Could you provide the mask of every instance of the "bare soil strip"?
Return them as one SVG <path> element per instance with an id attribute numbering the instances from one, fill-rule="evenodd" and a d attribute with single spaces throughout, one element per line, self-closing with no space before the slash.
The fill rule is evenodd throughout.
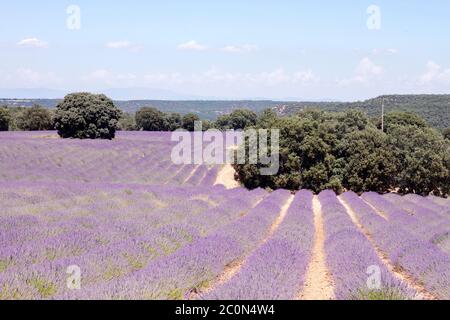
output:
<path id="1" fill-rule="evenodd" d="M 247 259 L 251 254 L 251 253 L 247 256 L 234 261 L 226 266 L 222 274 L 221 274 L 207 285 L 206 287 L 202 288 L 200 292 L 194 292 L 189 296 L 189 300 L 194 300 L 198 298 L 202 294 L 206 294 L 210 292 L 214 289 L 230 280 L 241 270 Z M 271 238 L 278 228 L 284 219 L 287 213 L 290 206 L 294 199 L 292 194 L 281 209 L 279 214 L 270 228 L 268 233 L 264 239 L 257 248 L 263 245 Z"/>
<path id="2" fill-rule="evenodd" d="M 324 247 L 325 239 L 325 235 L 323 221 L 323 216 L 321 210 L 321 206 L 317 196 L 314 196 L 313 201 L 313 205 L 315 229 L 315 237 L 311 260 L 306 276 L 304 287 L 297 297 L 300 300 L 330 300 L 334 299 L 334 293 L 332 279 L 327 268 Z"/>
<path id="3" fill-rule="evenodd" d="M 362 200 L 369 206 L 374 210 L 374 212 L 384 219 L 387 220 L 389 220 L 387 215 L 386 214 L 375 207 L 370 203 L 361 197 L 359 198 Z"/>
<path id="4" fill-rule="evenodd" d="M 240 187 L 240 183 L 239 182 L 235 180 L 235 174 L 236 172 L 231 164 L 225 164 L 219 171 L 217 177 L 215 184 L 215 185 L 222 184 L 227 189 L 231 189 Z M 226 149 L 226 152 L 232 152 L 238 149 L 238 146 L 233 146 L 231 147 Z"/>
<path id="5" fill-rule="evenodd" d="M 183 182 L 184 185 L 195 173 L 200 167 L 198 164 L 190 173 L 187 177 Z"/>
<path id="6" fill-rule="evenodd" d="M 180 165 L 178 169 L 176 170 L 178 171 L 174 171 L 171 176 L 167 177 L 167 180 L 162 184 L 165 185 L 166 185 L 170 183 L 173 178 L 177 176 L 178 173 L 182 170 L 184 166 L 182 165 Z"/>
<path id="7" fill-rule="evenodd" d="M 235 180 L 234 175 L 235 177 L 235 171 L 231 164 L 227 164 L 223 166 L 223 167 L 219 172 L 216 180 L 215 185 L 221 184 L 225 186 L 226 189 L 230 189 L 237 188 L 240 186 L 239 182 Z"/>
<path id="8" fill-rule="evenodd" d="M 355 213 L 351 207 L 340 197 L 338 197 L 339 200 L 344 207 L 345 207 L 348 214 L 353 222 L 357 227 L 366 237 L 369 241 L 374 249 L 377 255 L 380 259 L 385 265 L 392 274 L 404 283 L 409 287 L 415 289 L 419 294 L 419 299 L 432 300 L 438 299 L 431 294 L 421 285 L 412 277 L 403 271 L 393 265 L 390 261 L 388 257 L 377 245 L 374 241 L 370 233 L 359 221 Z"/>
<path id="9" fill-rule="evenodd" d="M 55 134 L 49 134 L 47 135 L 40 135 L 32 136 L 32 138 L 43 139 L 58 139 L 60 138 L 59 135 Z"/>

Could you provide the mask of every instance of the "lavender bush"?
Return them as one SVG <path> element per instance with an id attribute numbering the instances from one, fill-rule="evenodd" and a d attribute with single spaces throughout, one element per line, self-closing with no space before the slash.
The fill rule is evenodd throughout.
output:
<path id="1" fill-rule="evenodd" d="M 274 232 L 269 232 L 291 193 L 281 190 L 271 193 L 260 189 L 249 191 L 243 188 L 226 189 L 223 185 L 214 185 L 221 166 L 203 165 L 175 165 L 169 157 L 173 144 L 169 133 L 147 132 L 119 132 L 113 141 L 55 139 L 55 132 L 0 132 L 0 299 L 183 299 L 195 296 L 200 299 L 292 299 L 301 291 L 311 256 L 315 229 L 312 206 L 313 195 L 307 190 L 297 193 L 283 221 Z M 343 197 L 377 245 L 388 256 L 394 267 L 407 273 L 437 298 L 449 299 L 449 216 L 450 200 L 430 197 L 365 194 L 361 197 L 347 192 Z M 415 297 L 415 292 L 402 284 L 389 272 L 377 255 L 372 245 L 354 224 L 333 192 L 324 192 L 319 197 L 324 218 L 326 236 L 325 251 L 337 299 L 406 299 Z M 369 265 L 379 265 L 382 276 L 382 289 L 368 290 L 366 270 Z M 81 290 L 67 288 L 67 267 L 76 265 L 81 268 Z M 243 263 L 235 275 L 220 285 L 216 282 L 237 262 Z M 387 219 L 377 214 L 368 202 L 378 209 Z"/>
<path id="2" fill-rule="evenodd" d="M 397 279 L 391 274 L 377 255 L 369 241 L 357 228 L 347 213 L 345 207 L 340 203 L 333 191 L 324 191 L 320 193 L 319 198 L 324 218 L 324 225 L 326 238 L 325 245 L 326 261 L 331 273 L 335 288 L 335 295 L 337 299 L 407 299 L 413 296 L 411 292 Z M 367 271 L 370 266 L 375 266 L 379 268 L 381 273 L 380 283 L 380 287 L 375 289 L 368 287 L 367 283 L 368 277 Z"/>
<path id="3" fill-rule="evenodd" d="M 388 254 L 389 259 L 395 267 L 411 275 L 417 282 L 421 284 L 432 294 L 441 299 L 450 299 L 450 257 L 429 241 L 425 241 L 415 234 L 409 231 L 405 228 L 401 228 L 397 225 L 393 225 L 388 221 L 381 217 L 365 202 L 355 194 L 351 192 L 347 192 L 342 196 L 353 209 L 359 220 L 370 233 L 377 244 L 384 252 Z M 377 197 L 372 194 L 362 196 L 365 199 L 371 199 L 371 203 L 377 207 L 387 207 L 384 199 L 380 196 Z"/>
<path id="4" fill-rule="evenodd" d="M 262 300 L 287 299 L 294 299 L 302 287 L 310 258 L 314 237 L 314 227 L 312 207 L 312 193 L 306 190 L 297 193 L 282 223 L 270 239 L 250 255 L 241 271 L 228 282 L 201 298 L 210 299 L 225 299 L 229 300 L 244 299 Z"/>

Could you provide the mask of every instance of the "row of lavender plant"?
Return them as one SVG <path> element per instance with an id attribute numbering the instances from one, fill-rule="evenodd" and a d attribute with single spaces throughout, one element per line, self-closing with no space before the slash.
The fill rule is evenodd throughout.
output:
<path id="1" fill-rule="evenodd" d="M 183 299 L 190 291 L 203 286 L 221 274 L 229 264 L 243 257 L 255 248 L 265 237 L 284 203 L 288 198 L 289 192 L 280 190 L 273 192 L 242 218 L 228 225 L 205 237 L 199 239 L 168 256 L 150 263 L 147 267 L 128 276 L 125 281 L 121 279 L 86 287 L 77 294 L 72 292 L 66 293 L 62 297 L 79 298 L 120 299 Z"/>
<path id="2" fill-rule="evenodd" d="M 440 208 L 436 210 L 440 210 L 441 207 L 444 213 L 448 215 L 450 214 L 450 201 L 447 197 L 447 199 L 431 195 L 426 198 L 427 201 L 422 205 L 429 205 L 432 210 L 433 208 L 433 207 L 438 208 Z M 416 197 L 412 197 L 411 201 L 418 201 L 414 199 Z"/>
<path id="3" fill-rule="evenodd" d="M 432 219 L 443 219 L 448 220 L 450 213 L 450 207 L 446 207 L 445 205 L 440 205 L 432 201 L 431 198 L 424 197 L 412 194 L 401 196 L 398 194 L 393 193 L 389 193 L 382 196 L 396 205 L 400 206 L 403 209 L 415 215 L 423 211 L 422 215 L 430 214 Z M 444 201 L 443 204 L 447 202 L 450 203 L 447 199 L 439 198 Z"/>
<path id="4" fill-rule="evenodd" d="M 270 239 L 249 256 L 242 269 L 228 282 L 200 298 L 205 299 L 214 299 L 229 300 L 244 299 L 257 300 L 294 299 L 303 286 L 307 269 L 309 263 L 314 237 L 314 225 L 312 207 L 312 193 L 305 190 L 297 193 L 283 221 Z"/>
<path id="5" fill-rule="evenodd" d="M 114 141 L 86 141 L 74 140 L 64 141 L 57 139 L 26 138 L 28 135 L 21 135 L 13 139 L 8 139 L 1 135 L 2 143 L 0 147 L 0 180 L 7 181 L 25 180 L 30 181 L 54 181 L 109 182 L 118 183 L 125 182 L 129 183 L 182 184 L 193 171 L 194 166 L 189 166 L 174 165 L 170 159 L 171 149 L 175 143 L 170 141 L 170 135 L 164 134 L 159 137 L 143 133 L 141 138 L 137 135 L 126 135 L 119 137 Z M 208 181 L 215 182 L 215 179 L 202 180 L 208 170 L 206 166 L 201 165 L 189 184 L 197 185 Z M 173 175 L 183 167 L 184 170 L 177 176 Z"/>
<path id="6" fill-rule="evenodd" d="M 140 216 L 135 213 L 141 211 L 133 208 L 130 212 L 123 212 L 120 216 L 130 216 L 130 222 L 117 220 L 117 214 L 106 214 L 104 221 L 97 210 L 93 210 L 94 217 L 87 219 L 70 219 L 72 214 L 59 214 L 61 223 L 54 223 L 52 228 L 44 228 L 44 224 L 34 218 L 28 223 L 22 222 L 23 227 L 33 224 L 39 229 L 51 231 L 57 230 L 62 223 L 65 229 L 64 233 L 51 236 L 45 232 L 41 241 L 31 241 L 26 245 L 10 246 L 1 251 L 0 260 L 9 272 L 3 274 L 5 286 L 9 287 L 8 294 L 12 297 L 11 290 L 22 297 L 27 297 L 26 290 L 34 292 L 37 285 L 33 279 L 51 288 L 50 292 L 40 286 L 34 298 L 52 298 L 56 292 L 64 290 L 62 276 L 66 275 L 61 268 L 73 264 L 79 265 L 83 271 L 83 279 L 85 283 L 100 285 L 113 279 L 122 278 L 125 282 L 127 274 L 145 267 L 148 261 L 172 254 L 199 237 L 199 228 L 204 235 L 211 232 L 237 218 L 259 199 L 263 195 L 262 191 L 248 192 L 244 190 L 237 191 L 218 188 L 225 194 L 228 201 L 222 201 L 223 205 L 227 205 L 229 201 L 235 203 L 227 215 L 221 216 L 222 209 L 217 211 L 213 208 L 197 215 L 194 208 L 184 209 L 185 223 L 175 222 L 159 227 L 160 223 L 155 223 L 156 216 Z M 21 237 L 26 229 L 13 228 Z M 80 223 L 92 225 L 89 229 L 80 229 Z M 173 199 L 173 193 L 171 193 L 163 200 Z M 211 200 L 219 201 L 221 196 L 214 196 Z M 234 199 L 239 193 L 240 201 Z M 169 217 L 171 212 L 165 212 Z M 22 279 L 17 279 L 17 274 Z"/>
<path id="7" fill-rule="evenodd" d="M 7 223 L 2 234 L 2 243 L 4 244 L 0 250 L 0 260 L 13 260 L 14 264 L 29 265 L 70 255 L 71 252 L 79 254 L 87 252 L 100 244 L 109 243 L 114 243 L 124 238 L 134 237 L 150 234 L 163 227 L 185 219 L 187 211 L 191 210 L 194 216 L 206 210 L 208 206 L 198 200 L 192 201 L 183 201 L 184 206 L 177 209 L 177 206 L 172 206 L 165 210 L 158 207 L 143 198 L 139 199 L 139 205 L 117 206 L 109 201 L 97 201 L 82 208 L 78 207 L 63 211 L 45 213 L 39 217 L 22 215 L 17 217 L 13 216 L 3 218 L 4 222 L 12 221 L 15 225 L 11 228 Z M 82 243 L 70 239 L 72 235 L 81 236 Z M 78 216 L 77 213 L 81 210 L 85 210 L 88 216 Z M 118 200 L 117 196 L 113 199 Z"/>
<path id="8" fill-rule="evenodd" d="M 448 199 L 432 196 L 424 197 L 414 194 L 408 194 L 403 197 L 411 202 L 431 210 L 447 218 L 450 217 L 450 200 Z"/>
<path id="9" fill-rule="evenodd" d="M 325 235 L 325 252 L 327 265 L 331 274 L 334 285 L 334 292 L 337 299 L 408 299 L 413 297 L 414 293 L 410 290 L 399 280 L 393 276 L 377 255 L 371 243 L 352 221 L 344 206 L 340 202 L 333 191 L 324 191 L 319 194 L 319 199 L 323 216 Z M 379 270 L 380 281 L 379 286 L 369 287 L 368 284 L 369 274 L 367 273 L 373 266 Z"/>
<path id="10" fill-rule="evenodd" d="M 410 194 L 403 196 L 393 193 L 389 193 L 382 196 L 399 207 L 415 215 L 423 211 L 424 212 L 422 215 L 426 214 L 430 214 L 432 219 L 448 219 L 449 217 L 450 209 L 442 205 L 438 205 L 428 198 Z M 446 201 L 448 200 L 442 199 Z"/>
<path id="11" fill-rule="evenodd" d="M 362 197 L 376 208 L 382 211 L 387 217 L 392 225 L 397 227 L 405 229 L 415 234 L 422 239 L 433 243 L 444 251 L 448 252 L 450 243 L 450 220 L 444 217 L 432 210 L 410 202 L 404 198 L 394 194 L 390 194 L 383 196 L 372 192 L 370 193 L 365 193 Z"/>
<path id="12" fill-rule="evenodd" d="M 360 222 L 370 233 L 379 248 L 388 255 L 389 259 L 394 267 L 407 273 L 419 284 L 423 285 L 425 289 L 439 299 L 450 299 L 450 257 L 430 242 L 423 240 L 416 234 L 392 224 L 377 214 L 371 206 L 370 206 L 353 192 L 346 192 L 343 197 L 350 207 L 352 207 Z M 372 197 L 372 204 L 377 205 L 377 199 L 381 202 L 385 201 L 382 197 L 376 198 Z"/>
<path id="13" fill-rule="evenodd" d="M 175 191 L 170 192 L 170 197 L 165 198 L 153 196 L 149 197 L 136 191 L 130 195 L 131 190 L 122 191 L 119 187 L 118 191 L 110 190 L 106 201 L 96 197 L 91 198 L 92 202 L 83 205 L 79 203 L 71 203 L 68 209 L 61 208 L 55 211 L 51 207 L 38 205 L 28 209 L 36 213 L 32 216 L 26 216 L 22 213 L 27 212 L 27 208 L 21 208 L 16 210 L 8 209 L 2 218 L 3 222 L 1 228 L 2 230 L 3 246 L 24 244 L 27 242 L 34 243 L 40 239 L 52 238 L 62 232 L 72 232 L 73 228 L 68 222 L 74 221 L 81 226 L 86 226 L 83 230 L 99 229 L 107 226 L 110 230 L 104 234 L 111 234 L 112 227 L 124 236 L 141 234 L 172 223 L 180 223 L 184 221 L 192 225 L 195 220 L 202 221 L 198 216 L 211 208 L 218 222 L 237 215 L 239 208 L 243 210 L 250 205 L 252 198 L 256 199 L 262 196 L 262 192 L 256 191 L 251 192 L 241 191 L 241 200 L 235 201 L 236 196 L 230 195 L 225 198 L 216 196 L 203 199 L 187 199 L 184 192 L 177 195 Z M 237 204 L 232 206 L 228 216 L 224 214 L 223 219 L 217 219 L 217 206 L 221 203 L 226 206 L 230 201 Z M 156 200 L 170 203 L 163 207 Z M 170 204 L 173 198 L 183 200 Z M 51 229 L 44 227 L 51 222 Z M 14 216 L 15 210 L 19 216 Z M 8 221 L 15 223 L 11 226 Z M 39 216 L 34 216 L 40 211 Z M 228 190 L 222 190 L 229 194 Z M 222 189 L 215 187 L 218 191 Z"/>
<path id="14" fill-rule="evenodd" d="M 415 203 L 408 200 L 409 198 L 402 197 L 396 194 L 387 194 L 383 196 L 396 205 L 414 215 L 417 219 L 418 225 L 413 228 L 418 236 L 422 237 L 436 245 L 445 252 L 450 253 L 450 219 L 441 211 L 437 212 L 421 205 L 421 203 Z M 411 226 L 409 224 L 405 226 Z"/>

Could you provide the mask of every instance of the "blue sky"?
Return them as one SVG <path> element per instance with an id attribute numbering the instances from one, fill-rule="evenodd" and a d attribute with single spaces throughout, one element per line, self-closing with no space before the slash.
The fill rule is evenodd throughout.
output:
<path id="1" fill-rule="evenodd" d="M 202 97 L 230 98 L 319 99 L 353 100 L 391 93 L 450 93 L 450 2 L 443 0 L 421 1 L 417 0 L 325 1 L 140 1 L 136 0 L 120 1 L 23 1 L 17 0 L 13 2 L 2 1 L 0 25 L 0 88 L 48 88 L 69 91 L 99 91 L 111 88 L 126 88 L 139 87 L 169 90 L 173 92 Z M 80 29 L 68 29 L 67 20 L 77 16 L 66 12 L 71 4 L 80 9 Z"/>

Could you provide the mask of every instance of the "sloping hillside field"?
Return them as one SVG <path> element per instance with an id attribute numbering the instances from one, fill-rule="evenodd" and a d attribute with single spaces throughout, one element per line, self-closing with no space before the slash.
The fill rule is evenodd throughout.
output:
<path id="1" fill-rule="evenodd" d="M 338 196 L 328 190 L 316 196 L 304 189 L 294 195 L 284 189 L 270 193 L 260 189 L 249 191 L 243 188 L 228 188 L 219 184 L 222 167 L 201 165 L 174 165 L 169 157 L 175 142 L 170 142 L 170 133 L 119 133 L 115 141 L 60 140 L 54 132 L 26 133 L 0 133 L 0 299 L 450 299 L 450 200 L 442 198 L 368 193 L 359 196 L 351 192 Z"/>

